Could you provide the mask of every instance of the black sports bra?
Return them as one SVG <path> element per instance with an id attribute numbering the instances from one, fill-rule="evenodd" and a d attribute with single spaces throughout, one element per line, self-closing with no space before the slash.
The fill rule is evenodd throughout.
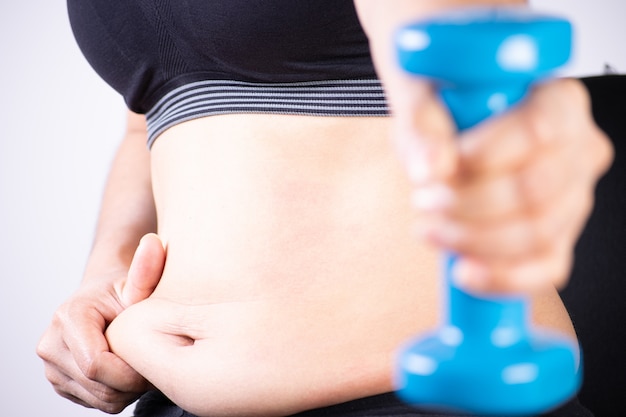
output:
<path id="1" fill-rule="evenodd" d="M 67 0 L 69 15 L 73 31 L 79 46 L 89 62 L 105 81 L 123 95 L 128 106 L 133 111 L 146 114 L 149 128 L 150 144 L 162 131 L 179 122 L 206 115 L 239 112 L 258 112 L 325 115 L 387 115 L 387 108 L 382 88 L 376 76 L 370 54 L 368 41 L 360 25 L 352 0 Z"/>

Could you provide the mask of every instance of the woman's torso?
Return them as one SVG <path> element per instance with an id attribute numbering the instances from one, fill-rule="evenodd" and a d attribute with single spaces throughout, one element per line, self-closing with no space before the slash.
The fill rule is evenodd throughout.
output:
<path id="1" fill-rule="evenodd" d="M 410 336 L 435 326 L 442 311 L 437 251 L 418 242 L 410 232 L 416 215 L 409 206 L 410 183 L 388 143 L 389 118 L 353 118 L 242 114 L 206 117 L 177 125 L 161 135 L 152 149 L 153 185 L 159 220 L 159 234 L 167 245 L 167 261 L 162 280 L 151 298 L 126 310 L 111 325 L 107 334 L 113 350 L 179 405 L 195 414 L 283 415 L 391 390 L 394 351 Z M 554 289 L 536 297 L 536 321 L 572 334 L 571 325 Z"/>

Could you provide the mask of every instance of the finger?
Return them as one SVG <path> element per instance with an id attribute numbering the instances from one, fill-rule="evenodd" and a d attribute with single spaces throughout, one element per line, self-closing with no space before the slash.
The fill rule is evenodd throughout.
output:
<path id="1" fill-rule="evenodd" d="M 150 384 L 136 371 L 118 356 L 109 351 L 103 351 L 94 356 L 93 360 L 87 370 L 80 368 L 88 379 L 99 382 L 105 386 L 120 392 L 131 393 L 141 393 L 146 391 Z"/>
<path id="2" fill-rule="evenodd" d="M 432 243 L 461 255 L 488 260 L 496 258 L 522 258 L 542 251 L 551 245 L 561 236 L 577 236 L 590 212 L 593 200 L 590 187 L 582 190 L 577 188 L 569 191 L 564 196 L 556 195 L 552 203 L 547 205 L 541 212 L 493 223 L 460 222 L 441 216 L 432 216 L 421 224 L 420 233 Z"/>
<path id="3" fill-rule="evenodd" d="M 66 345 L 58 339 L 53 337 L 53 332 L 48 330 L 37 347 L 37 352 L 44 360 L 45 375 L 59 395 L 85 407 L 96 408 L 109 412 L 118 412 L 136 399 L 143 392 L 121 392 L 96 381 L 87 378 L 79 368 Z"/>
<path id="4" fill-rule="evenodd" d="M 576 160 L 580 153 L 574 152 L 569 148 L 541 152 L 521 170 L 489 176 L 464 176 L 450 185 L 438 184 L 431 184 L 415 189 L 412 200 L 415 207 L 426 212 L 444 211 L 451 219 L 458 221 L 497 221 L 538 211 L 545 206 L 558 194 L 569 188 L 581 187 L 581 179 L 585 184 L 589 182 Z"/>
<path id="5" fill-rule="evenodd" d="M 120 298 L 125 307 L 129 306 L 147 298 L 155 289 L 161 277 L 165 262 L 165 250 L 161 241 L 156 234 L 147 234 L 142 238 L 134 256 L 128 272 L 128 276 L 121 291 Z"/>
<path id="6" fill-rule="evenodd" d="M 467 258 L 460 258 L 456 264 L 452 275 L 455 284 L 471 293 L 497 293 L 501 294 L 520 293 L 531 293 L 545 288 L 546 284 L 550 283 L 557 289 L 564 287 L 569 277 L 573 263 L 572 245 L 564 244 L 557 245 L 550 251 L 545 252 L 541 255 L 514 262 L 505 262 L 487 263 Z"/>
<path id="7" fill-rule="evenodd" d="M 143 393 L 131 393 L 121 392 L 91 381 L 83 379 L 76 379 L 60 373 L 56 376 L 49 376 L 51 382 L 54 381 L 53 386 L 56 392 L 61 396 L 85 407 L 98 409 L 110 413 L 119 413 L 130 404 L 140 397 Z"/>
<path id="8" fill-rule="evenodd" d="M 75 362 L 80 372 L 86 379 L 97 382 L 122 392 L 140 392 L 145 389 L 146 383 L 145 379 L 121 359 L 112 353 L 104 336 L 105 323 L 104 319 L 97 309 L 91 308 L 86 309 L 76 305 L 61 314 L 67 314 L 71 319 L 67 318 L 59 320 L 66 325 L 63 340 L 72 356 L 71 360 L 66 361 L 70 364 Z"/>
<path id="9" fill-rule="evenodd" d="M 73 402 L 88 408 L 95 408 L 110 414 L 117 414 L 124 410 L 125 408 L 137 400 L 142 394 L 133 393 L 133 394 L 124 393 L 104 394 L 103 395 L 93 394 L 92 391 L 86 389 L 72 380 L 69 385 L 77 389 L 70 388 L 73 393 L 56 390 L 57 393 L 63 397 Z"/>
<path id="10" fill-rule="evenodd" d="M 443 179 L 450 177 L 456 169 L 457 152 L 454 138 L 455 134 L 454 125 L 445 107 L 437 97 L 429 83 L 414 78 L 405 83 L 405 87 L 396 97 L 397 104 L 394 111 L 394 131 L 392 136 L 397 150 L 408 171 L 409 176 L 413 182 L 420 184 Z"/>
<path id="11" fill-rule="evenodd" d="M 91 409 L 96 408 L 96 407 L 90 404 L 75 396 L 68 393 L 60 392 L 56 389 L 55 392 L 64 398 L 65 398 L 73 402 L 86 408 L 90 408 Z"/>
<path id="12" fill-rule="evenodd" d="M 570 146 L 579 146 L 582 141 L 586 140 L 580 131 L 588 131 L 587 126 L 591 124 L 588 95 L 579 82 L 572 80 L 556 80 L 537 87 L 524 102 L 509 112 L 488 120 L 475 128 L 467 131 L 461 136 L 460 145 L 461 164 L 463 172 L 478 173 L 490 173 L 510 170 L 520 166 L 541 147 Z"/>

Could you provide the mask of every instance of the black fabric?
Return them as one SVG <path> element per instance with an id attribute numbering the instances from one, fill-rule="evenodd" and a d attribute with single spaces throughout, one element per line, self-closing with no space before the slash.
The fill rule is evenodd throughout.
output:
<path id="1" fill-rule="evenodd" d="M 561 295 L 574 323 L 581 343 L 584 357 L 584 381 L 580 396 L 581 402 L 595 413 L 596 417 L 626 417 L 626 308 L 624 298 L 626 294 L 626 76 L 617 76 L 589 77 L 583 80 L 590 93 L 595 120 L 611 139 L 615 150 L 615 159 L 611 168 L 598 185 L 594 210 L 576 248 L 574 268 L 569 285 L 563 290 Z"/>
<path id="2" fill-rule="evenodd" d="M 294 417 L 383 417 L 387 416 L 408 417 L 470 417 L 466 415 L 433 413 L 409 406 L 402 402 L 392 393 L 388 393 L 347 402 L 328 407 L 308 411 L 291 416 Z M 176 406 L 162 394 L 156 390 L 144 395 L 140 400 L 135 410 L 134 417 L 197 417 Z M 542 415 L 542 417 L 595 417 L 575 399 L 549 413 Z"/>
<path id="3" fill-rule="evenodd" d="M 344 79 L 372 79 L 376 77 L 370 55 L 368 41 L 360 25 L 352 0 L 322 0 L 308 1 L 278 0 L 239 0 L 217 1 L 194 0 L 66 0 L 73 32 L 82 51 L 90 63 L 103 79 L 124 96 L 129 108 L 136 112 L 145 113 L 169 91 L 191 82 L 207 80 L 224 80 L 258 82 L 293 82 Z"/>

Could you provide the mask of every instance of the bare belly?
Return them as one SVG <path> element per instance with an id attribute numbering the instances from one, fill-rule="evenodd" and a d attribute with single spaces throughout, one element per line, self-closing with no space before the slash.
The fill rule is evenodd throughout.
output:
<path id="1" fill-rule="evenodd" d="M 292 116 L 232 115 L 200 119 L 173 127 L 159 138 L 153 148 L 153 184 L 159 219 L 159 233 L 167 246 L 167 261 L 162 280 L 152 297 L 129 308 L 113 322 L 106 333 L 113 350 L 181 407 L 197 415 L 284 415 L 392 390 L 392 366 L 395 349 L 411 335 L 435 326 L 440 315 L 438 254 L 410 236 L 415 217 L 408 204 L 409 185 L 388 141 L 388 119 L 315 118 Z M 574 334 L 568 318 L 554 290 L 537 296 L 534 315 L 540 323 Z"/>

